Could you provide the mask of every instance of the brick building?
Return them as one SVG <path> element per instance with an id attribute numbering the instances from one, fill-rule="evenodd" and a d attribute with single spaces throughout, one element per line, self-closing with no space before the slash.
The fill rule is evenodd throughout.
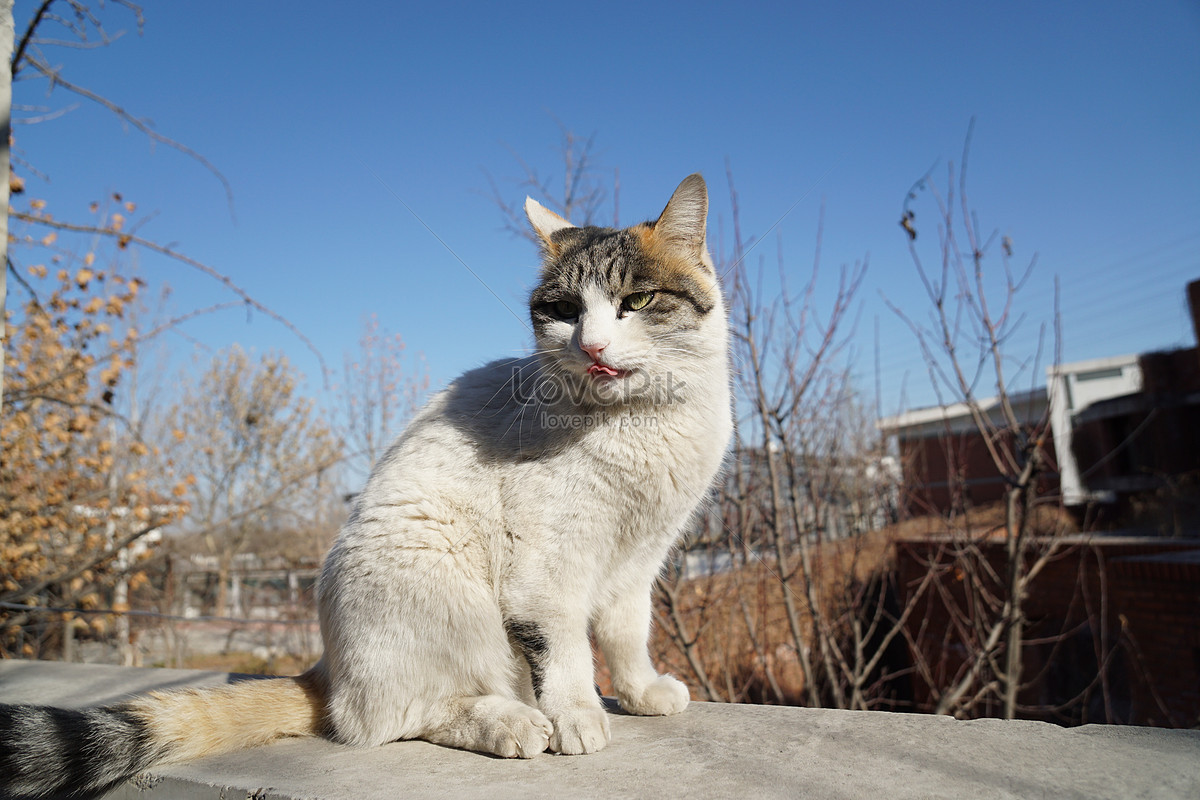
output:
<path id="1" fill-rule="evenodd" d="M 1135 357 L 1140 386 L 1136 392 L 1097 401 L 1071 417 L 1072 455 L 1079 471 L 1082 498 L 1093 504 L 1105 504 L 1111 518 L 1155 529 L 1162 534 L 1178 536 L 1200 536 L 1200 349 L 1194 347 L 1145 354 Z"/>
<path id="2" fill-rule="evenodd" d="M 1078 510 L 1080 516 L 1100 510 L 1108 524 L 1147 524 L 1173 535 L 1200 534 L 1200 373 L 1200 346 L 1167 351 L 1109 357 L 1050 366 L 1046 371 L 1047 387 L 1008 396 L 1020 425 L 1016 432 L 1003 420 L 999 397 L 977 402 L 992 441 L 1015 453 L 1022 449 L 1014 437 L 1035 435 L 1048 425 L 1053 437 L 1046 441 L 1047 468 L 1038 492 L 1042 495 L 1060 495 L 1064 505 Z M 970 407 L 960 403 L 911 411 L 881 420 L 876 424 L 885 437 L 894 437 L 903 473 L 903 508 L 911 517 L 956 510 L 1002 499 L 1007 483 L 993 461 Z M 1186 287 L 1194 325 L 1200 338 L 1200 280 Z M 1139 509 L 1151 506 L 1162 508 L 1164 520 L 1139 519 Z"/>
<path id="3" fill-rule="evenodd" d="M 961 402 L 951 405 L 920 409 L 880 420 L 877 424 L 884 436 L 895 436 L 903 477 L 902 510 L 910 517 L 994 502 L 1003 498 L 1008 484 L 996 467 L 969 407 Z M 1008 401 L 1027 432 L 1044 423 L 1049 413 L 1049 402 L 1044 388 L 1011 395 Z M 997 441 L 1003 449 L 1020 450 L 1006 424 L 999 397 L 979 401 L 980 411 L 1000 433 Z M 1046 447 L 1052 462 L 1042 488 L 1051 492 L 1058 485 L 1053 442 L 1048 441 Z"/>

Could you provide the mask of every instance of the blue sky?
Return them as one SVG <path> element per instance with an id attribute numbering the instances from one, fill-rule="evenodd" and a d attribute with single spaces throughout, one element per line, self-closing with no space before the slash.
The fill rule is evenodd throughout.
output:
<path id="1" fill-rule="evenodd" d="M 488 173 L 515 202 L 523 198 L 515 152 L 546 175 L 559 175 L 559 124 L 596 140 L 595 156 L 608 175 L 619 167 L 622 223 L 655 217 L 680 179 L 701 170 L 711 185 L 711 244 L 731 224 L 726 159 L 734 172 L 745 236 L 767 238 L 749 259 L 774 273 L 780 245 L 789 282 L 798 287 L 811 272 L 821 204 L 825 215 L 817 309 L 829 306 L 839 267 L 867 259 L 870 266 L 856 306 L 855 373 L 864 396 L 875 397 L 875 328 L 884 414 L 933 401 L 914 340 L 883 298 L 918 316 L 927 308 L 898 220 L 905 193 L 932 164 L 942 186 L 948 161 L 958 163 L 969 121 L 975 119 L 968 188 L 982 228 L 1011 236 L 1018 264 L 1037 254 L 1038 266 L 1018 309 L 1028 320 L 1012 347 L 1032 353 L 1039 322 L 1051 320 L 1054 280 L 1062 287 L 1063 357 L 1073 360 L 1193 344 L 1183 285 L 1200 276 L 1200 4 L 1188 2 L 737 4 L 536 4 L 241 2 L 147 3 L 143 36 L 120 7 L 104 11 L 107 26 L 129 32 L 109 48 L 46 51 L 65 76 L 105 95 L 211 160 L 233 185 L 232 215 L 220 183 L 194 162 L 85 105 L 51 121 L 15 127 L 17 153 L 50 178 L 30 181 L 29 194 L 46 198 L 57 218 L 83 218 L 88 203 L 116 190 L 137 203 L 142 233 L 214 266 L 304 331 L 334 368 L 354 348 L 364 315 L 373 313 L 426 359 L 435 386 L 469 367 L 528 348 L 524 303 L 537 263 L 532 246 L 508 233 L 488 191 Z M 231 344 L 287 351 L 319 391 L 318 362 L 289 331 L 261 315 L 235 311 L 196 320 L 170 339 L 177 363 Z M 168 282 L 178 312 L 223 300 L 219 286 L 174 264 L 140 255 L 140 270 L 153 285 Z M 71 95 L 31 82 L 17 84 L 15 102 L 54 111 L 76 104 Z M 934 242 L 928 206 L 917 206 L 924 247 Z M 35 4 L 17 2 L 18 31 Z"/>

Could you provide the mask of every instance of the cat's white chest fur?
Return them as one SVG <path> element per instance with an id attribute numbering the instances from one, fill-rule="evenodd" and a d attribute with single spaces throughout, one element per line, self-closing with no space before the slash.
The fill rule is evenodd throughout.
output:
<path id="1" fill-rule="evenodd" d="M 704 500 L 722 460 L 731 425 L 727 392 L 696 387 L 667 405 L 651 408 L 594 410 L 589 416 L 594 422 L 576 437 L 571 448 L 499 471 L 504 488 L 502 495 L 506 527 L 534 536 L 543 554 L 574 563 L 571 579 L 602 597 L 614 575 L 622 588 L 626 571 L 658 570 L 668 549 L 674 544 L 693 511 Z M 579 600 L 590 605 L 595 598 L 590 592 Z"/>

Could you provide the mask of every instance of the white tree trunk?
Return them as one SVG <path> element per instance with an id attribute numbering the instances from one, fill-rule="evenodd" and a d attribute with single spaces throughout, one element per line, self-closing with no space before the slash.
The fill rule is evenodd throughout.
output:
<path id="1" fill-rule="evenodd" d="M 11 114 L 12 88 L 11 60 L 14 50 L 14 27 L 13 10 L 14 0 L 0 0 L 0 263 L 0 311 L 6 308 L 7 253 L 9 193 Z M 0 408 L 3 408 L 4 340 L 4 326 L 0 323 Z"/>

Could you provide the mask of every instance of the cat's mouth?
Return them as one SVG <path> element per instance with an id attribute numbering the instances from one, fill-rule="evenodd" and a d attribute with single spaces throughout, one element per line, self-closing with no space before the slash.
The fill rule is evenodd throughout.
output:
<path id="1" fill-rule="evenodd" d="M 601 378 L 622 378 L 627 377 L 632 373 L 628 370 L 622 370 L 603 364 L 597 362 L 590 365 L 587 370 L 588 374 L 594 377 Z"/>

